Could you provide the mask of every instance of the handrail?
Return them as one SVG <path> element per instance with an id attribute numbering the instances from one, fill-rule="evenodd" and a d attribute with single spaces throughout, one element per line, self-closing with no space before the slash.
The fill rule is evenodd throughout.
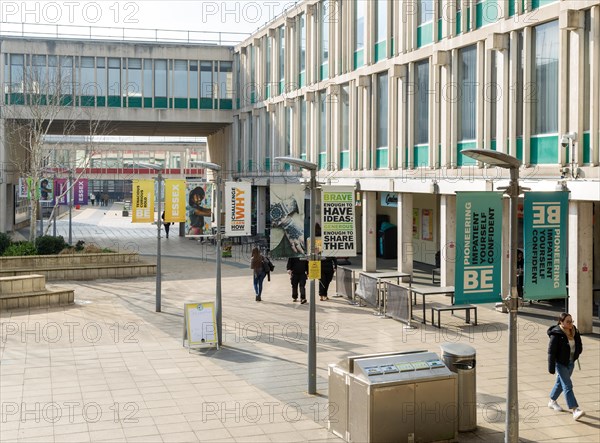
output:
<path id="1" fill-rule="evenodd" d="M 117 41 L 174 43 L 222 45 L 234 45 L 247 38 L 251 34 L 239 32 L 169 30 L 165 29 L 135 28 L 90 26 L 10 22 L 0 21 L 0 36 L 47 38 L 82 39 L 107 41 L 108 40 Z"/>

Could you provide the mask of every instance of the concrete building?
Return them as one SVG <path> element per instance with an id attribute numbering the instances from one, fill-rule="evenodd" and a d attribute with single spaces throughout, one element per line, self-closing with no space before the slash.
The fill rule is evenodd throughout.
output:
<path id="1" fill-rule="evenodd" d="M 527 0 L 391 1 L 305 0 L 287 11 L 235 47 L 6 39 L 2 41 L 1 73 L 5 86 L 3 118 L 24 107 L 18 77 L 26 66 L 49 73 L 69 72 L 74 80 L 66 105 L 110 115 L 111 135 L 191 135 L 208 137 L 209 160 L 223 165 L 228 179 L 252 180 L 258 213 L 266 212 L 268 184 L 291 179 L 303 180 L 302 173 L 273 163 L 276 156 L 289 155 L 317 163 L 322 183 L 356 186 L 361 198 L 358 224 L 363 270 L 375 270 L 378 226 L 384 219 L 397 226 L 398 270 L 412 272 L 413 261 L 434 264 L 437 251 L 441 251 L 441 285 L 453 285 L 456 223 L 456 191 L 498 189 L 508 183 L 507 171 L 486 167 L 460 154 L 466 148 L 486 148 L 510 154 L 522 160 L 521 184 L 535 191 L 569 190 L 569 308 L 582 332 L 591 331 L 593 290 L 600 282 L 600 0 Z M 11 209 L 17 177 L 8 165 L 6 141 L 2 145 L 3 182 L 0 186 L 0 207 Z M 0 230 L 10 229 L 9 210 L 0 215 Z M 506 251 L 508 247 L 508 209 L 503 224 Z M 258 219 L 258 232 L 266 230 L 267 220 Z M 509 269 L 508 256 L 504 257 L 503 269 Z M 503 285 L 508 286 L 508 273 L 504 271 Z"/>

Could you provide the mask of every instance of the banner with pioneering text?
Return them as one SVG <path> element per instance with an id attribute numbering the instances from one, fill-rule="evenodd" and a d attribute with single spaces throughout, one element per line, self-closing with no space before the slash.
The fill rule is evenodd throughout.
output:
<path id="1" fill-rule="evenodd" d="M 150 223 L 154 222 L 154 180 L 133 180 L 133 191 L 132 214 L 132 223 Z"/>
<path id="2" fill-rule="evenodd" d="M 199 181 L 186 181 L 186 212 L 185 229 L 186 237 L 203 237 L 212 235 L 213 193 L 213 184 Z"/>
<path id="3" fill-rule="evenodd" d="M 185 206 L 186 208 L 185 196 L 186 184 L 185 180 L 171 179 L 167 179 L 163 182 L 165 183 L 164 196 L 165 197 L 164 204 L 164 214 L 165 212 L 164 222 L 169 222 L 173 223 L 178 222 L 185 222 L 186 218 Z"/>
<path id="4" fill-rule="evenodd" d="M 536 300 L 562 298 L 567 297 L 566 280 L 567 229 L 569 192 L 526 192 L 524 200 L 524 220 L 523 224 L 524 242 L 523 282 L 524 300 Z"/>
<path id="5" fill-rule="evenodd" d="M 246 236 L 251 235 L 251 183 L 245 182 L 226 182 L 225 187 L 225 234 L 228 236 Z"/>
<path id="6" fill-rule="evenodd" d="M 353 187 L 324 186 L 322 192 L 322 255 L 328 257 L 345 257 L 356 256 L 355 204 L 355 191 Z"/>
<path id="7" fill-rule="evenodd" d="M 494 192 L 458 192 L 456 207 L 457 218 L 456 233 L 455 304 L 490 303 L 501 301 L 501 268 L 502 256 L 501 252 L 502 236 L 502 194 Z"/>

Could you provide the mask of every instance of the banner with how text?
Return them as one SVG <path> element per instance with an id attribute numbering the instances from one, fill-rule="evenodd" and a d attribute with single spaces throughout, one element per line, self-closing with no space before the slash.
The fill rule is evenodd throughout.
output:
<path id="1" fill-rule="evenodd" d="M 354 198 L 355 192 L 354 187 L 346 187 L 324 186 L 322 192 L 322 254 L 327 257 L 345 257 L 356 256 L 355 204 Z"/>
<path id="2" fill-rule="evenodd" d="M 526 192 L 524 200 L 524 222 L 523 226 L 524 240 L 523 287 L 525 300 L 540 300 L 567 297 L 566 278 L 567 236 L 567 224 L 569 192 Z"/>
<path id="3" fill-rule="evenodd" d="M 154 180 L 133 180 L 133 191 L 132 214 L 132 223 L 150 223 L 154 222 Z"/>
<path id="4" fill-rule="evenodd" d="M 490 303 L 501 301 L 501 268 L 502 256 L 501 252 L 502 236 L 502 194 L 494 192 L 457 192 L 456 211 L 457 215 L 456 236 L 455 304 Z"/>
<path id="5" fill-rule="evenodd" d="M 185 200 L 186 184 L 185 180 L 169 179 L 165 179 L 165 189 L 164 214 L 165 212 L 164 222 L 168 222 L 172 223 L 177 222 L 185 222 L 186 218 L 186 202 Z"/>
<path id="6" fill-rule="evenodd" d="M 251 235 L 251 183 L 245 182 L 226 182 L 225 187 L 225 234 L 228 236 L 244 236 Z"/>

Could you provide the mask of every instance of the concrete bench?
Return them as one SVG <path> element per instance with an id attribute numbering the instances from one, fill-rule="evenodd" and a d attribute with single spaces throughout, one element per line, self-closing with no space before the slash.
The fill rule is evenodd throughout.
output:
<path id="1" fill-rule="evenodd" d="M 47 307 L 52 306 L 66 305 L 74 303 L 74 291 L 60 288 L 50 289 L 46 289 L 46 279 L 44 275 L 34 274 L 9 277 L 0 277 L 0 311 L 16 309 L 23 309 Z"/>
<path id="2" fill-rule="evenodd" d="M 470 314 L 472 310 L 474 313 L 474 321 L 473 325 L 477 325 L 477 307 L 473 305 L 454 305 L 450 306 L 436 306 L 431 308 L 431 320 L 432 324 L 438 328 L 441 328 L 440 314 L 444 311 L 451 311 L 452 315 L 455 311 L 460 310 L 464 310 L 466 313 L 466 318 L 465 322 L 470 324 Z M 434 315 L 437 311 L 437 326 L 434 319 Z"/>

